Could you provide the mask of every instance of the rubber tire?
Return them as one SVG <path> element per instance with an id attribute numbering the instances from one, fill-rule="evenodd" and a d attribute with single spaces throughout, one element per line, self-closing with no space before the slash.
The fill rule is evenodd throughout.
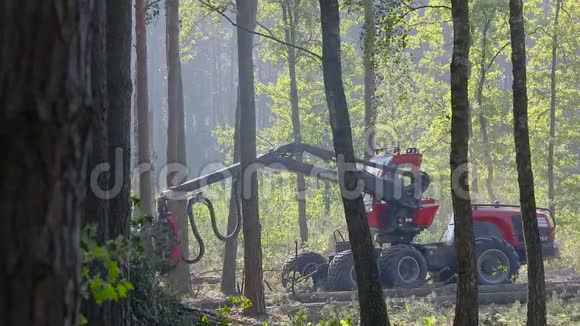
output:
<path id="1" fill-rule="evenodd" d="M 510 269 L 508 273 L 508 277 L 502 282 L 498 283 L 490 283 L 478 276 L 479 280 L 479 284 L 484 285 L 489 285 L 511 283 L 515 277 L 519 272 L 520 264 L 518 255 L 513 246 L 504 240 L 500 238 L 494 237 L 485 237 L 481 238 L 477 238 L 475 241 L 476 249 L 476 268 L 479 268 L 478 263 L 480 255 L 481 255 L 488 250 L 493 249 L 499 250 L 504 253 L 507 257 L 509 261 L 510 265 Z M 479 269 L 477 272 L 479 273 Z"/>
<path id="2" fill-rule="evenodd" d="M 412 246 L 408 245 L 396 245 L 383 250 L 378 258 L 378 264 L 381 277 L 381 284 L 386 287 L 403 288 L 407 288 L 418 287 L 425 283 L 427 272 L 427 263 L 425 258 L 421 252 Z M 396 268 L 401 260 L 406 257 L 411 257 L 418 263 L 419 272 L 416 280 L 409 282 L 401 278 L 400 272 Z"/>
<path id="3" fill-rule="evenodd" d="M 308 274 L 313 271 L 304 270 L 307 266 L 313 264 L 318 265 L 322 265 L 327 263 L 326 259 L 321 255 L 317 253 L 313 252 L 303 252 L 296 255 L 290 256 L 286 261 L 282 267 L 281 280 L 283 287 L 285 287 L 290 284 L 288 284 L 288 277 L 291 277 L 291 273 L 294 272 L 300 277 L 304 276 Z"/>
<path id="4" fill-rule="evenodd" d="M 356 280 L 354 283 L 352 280 L 351 274 L 354 268 L 354 259 L 351 250 L 346 250 L 336 254 L 329 265 L 327 283 L 327 289 L 330 291 L 348 291 L 357 289 Z"/>

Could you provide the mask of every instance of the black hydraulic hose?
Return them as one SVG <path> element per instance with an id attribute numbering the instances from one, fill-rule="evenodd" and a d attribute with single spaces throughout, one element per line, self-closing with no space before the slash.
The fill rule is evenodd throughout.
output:
<path id="1" fill-rule="evenodd" d="M 237 237 L 242 228 L 242 217 L 239 200 L 237 193 L 237 181 L 234 181 L 233 186 L 235 190 L 233 199 L 236 207 L 237 218 L 235 227 L 231 234 L 224 235 L 218 230 L 217 221 L 214 208 L 211 200 L 200 193 L 189 199 L 187 207 L 187 213 L 190 225 L 191 225 L 192 231 L 200 248 L 197 256 L 193 259 L 184 257 L 182 256 L 183 261 L 189 264 L 194 264 L 201 260 L 205 252 L 205 245 L 196 225 L 193 210 L 193 205 L 196 203 L 203 203 L 208 209 L 210 216 L 211 223 L 213 231 L 217 238 L 222 241 L 226 241 Z"/>
<path id="2" fill-rule="evenodd" d="M 237 214 L 236 224 L 234 229 L 231 234 L 223 235 L 218 229 L 217 222 L 213 205 L 209 199 L 204 197 L 203 202 L 206 206 L 210 214 L 211 223 L 213 231 L 216 237 L 222 241 L 226 241 L 238 236 L 241 230 L 242 222 L 240 207 L 239 203 L 239 199 L 237 195 L 237 191 L 236 191 L 233 199 L 235 203 Z M 236 186 L 234 182 L 234 187 Z"/>
<path id="3" fill-rule="evenodd" d="M 199 252 L 197 256 L 193 259 L 186 257 L 182 256 L 182 260 L 188 264 L 193 264 L 199 262 L 205 254 L 205 245 L 195 223 L 193 212 L 193 206 L 198 200 L 197 196 L 189 199 L 187 207 L 187 213 L 192 230 L 193 233 L 199 246 Z"/>

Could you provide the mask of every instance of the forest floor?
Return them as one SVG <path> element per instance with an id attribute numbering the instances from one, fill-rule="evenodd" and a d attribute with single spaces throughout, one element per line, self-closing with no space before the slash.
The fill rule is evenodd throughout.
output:
<path id="1" fill-rule="evenodd" d="M 201 283 L 196 285 L 196 289 L 191 297 L 184 299 L 185 305 L 215 312 L 230 320 L 229 325 L 265 325 L 290 325 L 294 326 L 319 325 L 350 325 L 348 321 L 352 320 L 356 323 L 358 310 L 356 292 L 330 293 L 320 292 L 300 293 L 309 289 L 297 289 L 296 297 L 280 288 L 278 284 L 270 282 L 266 291 L 267 296 L 268 316 L 258 319 L 241 317 L 241 308 L 231 303 L 230 299 L 219 292 L 219 278 L 207 277 Z M 453 321 L 454 299 L 454 285 L 430 288 L 434 293 L 427 295 L 425 289 L 417 291 L 418 295 L 413 295 L 413 291 L 406 290 L 392 292 L 386 291 L 388 307 L 393 325 L 451 325 Z M 580 276 L 572 268 L 554 269 L 547 268 L 546 273 L 546 282 L 551 294 L 548 300 L 548 313 L 549 325 L 580 325 Z M 515 284 L 507 285 L 506 291 L 491 289 L 495 292 L 488 295 L 490 288 L 482 287 L 480 301 L 485 302 L 480 307 L 481 325 L 525 325 L 526 305 L 519 302 L 525 300 L 525 270 Z M 388 297 L 394 293 L 396 297 Z"/>

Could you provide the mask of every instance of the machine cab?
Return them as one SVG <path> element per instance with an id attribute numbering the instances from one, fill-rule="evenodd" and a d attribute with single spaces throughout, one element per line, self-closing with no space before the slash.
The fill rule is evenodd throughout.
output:
<path id="1" fill-rule="evenodd" d="M 400 242 L 406 243 L 412 241 L 413 237 L 431 225 L 440 206 L 433 199 L 422 199 L 420 208 L 409 212 L 406 215 L 397 217 L 393 220 L 388 218 L 389 204 L 368 194 L 364 196 L 365 207 L 369 226 L 377 241 L 381 243 Z M 402 173 L 397 173 L 395 177 L 400 179 L 397 184 L 404 185 L 410 181 L 406 180 L 405 172 L 417 172 L 420 168 L 422 157 L 417 148 L 408 148 L 405 153 L 400 153 L 400 149 L 396 148 L 390 152 L 383 150 L 377 151 L 377 155 L 370 159 L 371 162 L 382 165 L 386 167 L 395 168 Z M 366 166 L 365 171 L 373 175 L 380 177 L 384 177 L 384 170 L 376 167 Z"/>

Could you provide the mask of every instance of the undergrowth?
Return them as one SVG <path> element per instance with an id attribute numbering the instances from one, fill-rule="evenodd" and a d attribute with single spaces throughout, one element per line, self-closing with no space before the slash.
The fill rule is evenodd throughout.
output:
<path id="1" fill-rule="evenodd" d="M 390 321 L 392 326 L 442 326 L 453 325 L 454 305 L 438 305 L 422 300 L 411 299 L 402 304 L 388 303 Z M 272 324 L 272 325 L 295 326 L 350 326 L 358 325 L 359 321 L 357 312 L 356 301 L 347 306 L 340 306 L 330 303 L 323 307 L 310 310 L 301 309 L 288 316 L 287 320 Z M 526 304 L 516 303 L 511 305 L 493 305 L 480 307 L 480 326 L 509 326 L 526 324 Z M 569 326 L 580 325 L 580 299 L 565 300 L 562 296 L 554 296 L 547 301 L 548 317 L 548 325 L 554 325 Z"/>
<path id="2" fill-rule="evenodd" d="M 207 313 L 203 313 L 190 308 L 181 303 L 181 297 L 177 295 L 172 295 L 162 288 L 159 282 L 152 264 L 142 257 L 136 257 L 131 265 L 130 276 L 130 280 L 134 287 L 130 297 L 131 307 L 131 317 L 133 325 L 142 326 L 158 325 L 158 326 L 203 325 L 208 325 L 204 321 L 208 319 Z"/>

